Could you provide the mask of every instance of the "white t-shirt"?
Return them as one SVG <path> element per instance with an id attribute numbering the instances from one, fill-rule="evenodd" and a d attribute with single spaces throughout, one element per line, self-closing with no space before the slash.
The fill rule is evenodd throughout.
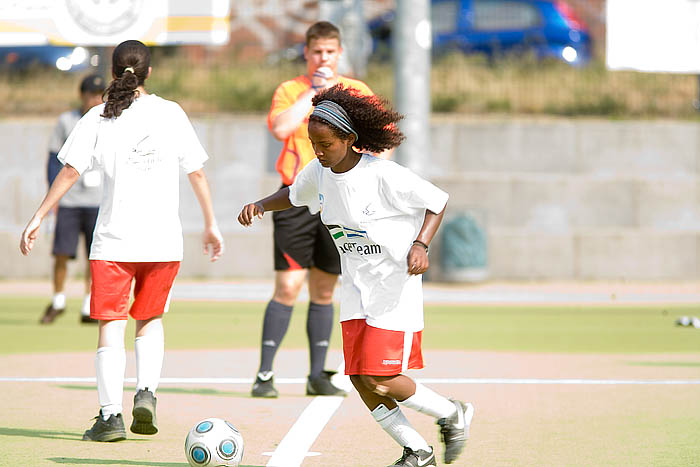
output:
<path id="1" fill-rule="evenodd" d="M 187 116 L 178 104 L 150 94 L 138 98 L 115 119 L 107 119 L 100 116 L 104 108 L 104 104 L 92 108 L 78 123 L 59 153 L 58 158 L 62 163 L 71 165 L 81 174 L 93 166 L 102 168 L 104 188 L 89 259 L 128 262 L 152 262 L 181 261 L 183 256 L 183 241 L 179 212 L 179 167 L 187 173 L 200 169 L 208 158 Z"/>
<path id="2" fill-rule="evenodd" d="M 395 163 L 365 154 L 353 169 L 339 174 L 321 166 L 317 159 L 311 161 L 299 174 L 290 188 L 290 202 L 296 206 L 307 205 L 311 213 L 321 212 L 321 221 L 328 227 L 340 254 L 343 279 L 341 293 L 340 321 L 363 318 L 371 326 L 383 329 L 416 332 L 423 329 L 422 275 L 408 275 L 407 255 L 423 224 L 426 209 L 439 214 L 444 208 L 449 197 L 446 193 L 407 169 Z"/>

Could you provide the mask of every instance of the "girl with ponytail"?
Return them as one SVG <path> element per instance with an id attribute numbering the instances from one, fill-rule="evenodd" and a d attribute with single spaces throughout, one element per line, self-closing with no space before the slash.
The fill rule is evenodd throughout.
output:
<path id="1" fill-rule="evenodd" d="M 120 44 L 115 48 L 112 59 L 112 75 L 114 79 L 104 93 L 107 97 L 102 115 L 106 118 L 115 118 L 120 116 L 123 110 L 127 109 L 140 94 L 146 94 L 143 88 L 144 82 L 150 75 L 151 70 L 150 63 L 150 53 L 147 47 L 139 41 L 129 40 Z"/>
<path id="2" fill-rule="evenodd" d="M 208 156 L 198 139 L 187 116 L 178 104 L 148 93 L 143 86 L 151 73 L 149 49 L 139 41 L 129 40 L 116 46 L 112 59 L 113 80 L 105 92 L 106 102 L 89 110 L 78 123 L 57 156 L 64 165 L 21 237 L 20 250 L 26 256 L 33 248 L 42 219 L 87 169 L 96 165 L 102 168 L 104 189 L 89 256 L 92 278 L 90 317 L 99 320 L 98 348 L 95 361 L 100 409 L 94 425 L 83 434 L 83 441 L 117 441 L 127 438 L 122 413 L 123 384 L 126 360 L 124 338 L 128 314 L 136 320 L 135 345 L 137 380 L 130 431 L 141 434 L 157 433 L 155 393 L 159 382 L 164 350 L 163 314 L 168 311 L 171 288 L 183 256 L 183 236 L 178 212 L 179 196 L 179 169 L 185 170 L 199 203 L 204 217 L 203 250 L 215 262 L 223 252 L 224 246 L 213 212 L 209 186 L 202 167 Z M 132 282 L 135 281 L 133 304 L 128 307 Z"/>

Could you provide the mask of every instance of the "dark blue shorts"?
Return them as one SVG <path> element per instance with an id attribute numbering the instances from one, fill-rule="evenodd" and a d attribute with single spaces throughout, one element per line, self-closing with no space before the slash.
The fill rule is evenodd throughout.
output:
<path id="1" fill-rule="evenodd" d="M 74 260 L 76 256 L 78 243 L 80 234 L 84 234 L 86 253 L 89 256 L 92 240 L 98 213 L 98 207 L 63 207 L 59 206 L 56 222 L 52 255 L 67 256 Z"/>

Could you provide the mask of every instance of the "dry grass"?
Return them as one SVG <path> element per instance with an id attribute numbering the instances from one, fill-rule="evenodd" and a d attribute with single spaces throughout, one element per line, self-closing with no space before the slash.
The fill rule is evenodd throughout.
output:
<path id="1" fill-rule="evenodd" d="M 451 55 L 434 60 L 431 76 L 433 111 L 466 114 L 526 114 L 572 116 L 599 116 L 613 118 L 664 118 L 697 119 L 698 113 L 692 105 L 698 94 L 698 78 L 693 75 L 680 75 L 609 71 L 599 62 L 584 68 L 573 68 L 560 63 L 529 60 L 505 60 L 493 63 L 478 57 Z M 217 60 L 194 64 L 175 54 L 154 58 L 154 73 L 148 84 L 151 91 L 179 102 L 189 113 L 244 112 L 267 112 L 273 90 L 282 81 L 305 71 L 303 64 L 286 62 L 273 65 L 260 63 Z M 0 116 L 14 116 L 55 114 L 77 103 L 76 76 L 52 70 L 37 70 L 20 74 L 0 74 Z M 368 75 L 365 79 L 376 92 L 391 98 L 393 94 L 393 73 L 390 63 L 370 63 Z"/>

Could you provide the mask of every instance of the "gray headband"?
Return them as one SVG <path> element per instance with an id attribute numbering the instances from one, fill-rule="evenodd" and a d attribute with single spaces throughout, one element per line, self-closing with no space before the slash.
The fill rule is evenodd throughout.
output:
<path id="1" fill-rule="evenodd" d="M 343 107 L 333 101 L 323 100 L 316 105 L 311 115 L 319 118 L 333 125 L 346 133 L 350 133 L 354 135 L 357 141 L 359 137 L 357 133 L 354 129 L 351 121 L 347 113 Z"/>

